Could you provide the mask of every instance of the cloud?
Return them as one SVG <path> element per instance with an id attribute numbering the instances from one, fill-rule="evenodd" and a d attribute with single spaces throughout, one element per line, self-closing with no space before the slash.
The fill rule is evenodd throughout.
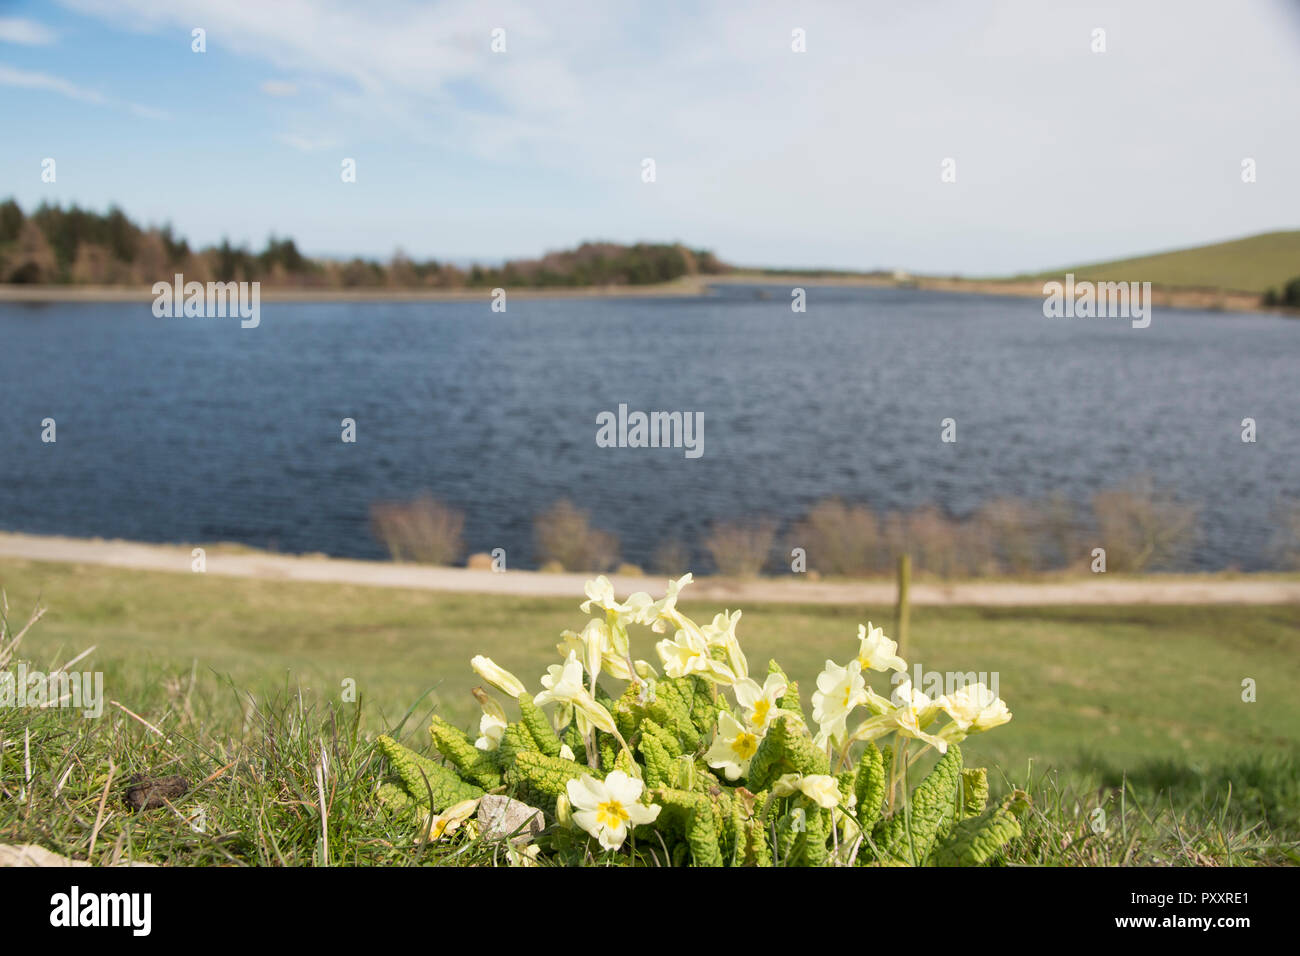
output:
<path id="1" fill-rule="evenodd" d="M 298 91 L 297 86 L 293 83 L 285 81 L 267 80 L 261 84 L 260 88 L 262 92 L 270 96 L 277 97 L 291 97 L 296 95 Z"/>
<path id="2" fill-rule="evenodd" d="M 53 43 L 57 36 L 45 26 L 34 21 L 18 18 L 0 17 L 0 42 L 5 42 L 29 46 L 44 46 Z"/>
<path id="3" fill-rule="evenodd" d="M 1242 155 L 1285 169 L 1300 149 L 1300 132 L 1275 118 L 1296 110 L 1300 55 L 1282 4 L 1251 4 L 1251 12 L 1224 18 L 1214 0 L 1184 0 L 1175 18 L 1156 3 L 1043 4 L 1038 0 L 936 0 L 929 4 L 788 4 L 788 0 L 704 1 L 689 5 L 548 0 L 543 10 L 524 0 L 283 0 L 237 5 L 224 0 L 63 0 L 114 29 L 159 34 L 205 26 L 209 49 L 239 57 L 257 74 L 290 76 L 313 96 L 300 97 L 279 141 L 303 152 L 329 148 L 317 130 L 338 130 L 350 142 L 383 144 L 395 160 L 433 154 L 504 194 L 566 207 L 562 223 L 540 210 L 535 234 L 619 229 L 619 238 L 673 234 L 715 246 L 737 261 L 998 271 L 1101 257 L 1280 226 L 1286 210 L 1300 208 L 1300 178 L 1262 179 L 1250 195 L 1227 197 Z M 641 158 L 655 158 L 659 180 L 651 187 L 639 180 Z M 956 158 L 959 181 L 942 186 L 938 164 Z M 1108 53 L 1090 53 L 1091 31 L 1107 28 Z M 1123 216 L 1070 214 L 1061 209 L 1102 206 Z M 506 30 L 506 53 L 491 52 L 492 29 Z M 806 30 L 807 52 L 791 51 L 794 28 Z"/>
<path id="4" fill-rule="evenodd" d="M 328 138 L 307 136 L 296 134 L 280 134 L 275 138 L 282 143 L 302 152 L 315 152 L 337 147 L 337 142 Z"/>
<path id="5" fill-rule="evenodd" d="M 126 109 L 138 116 L 151 119 L 168 119 L 166 112 L 138 104 L 116 100 L 103 94 L 96 90 L 80 86 L 60 77 L 45 73 L 23 70 L 0 64 L 0 86 L 4 86 L 55 93 L 80 102 L 98 106 Z"/>
<path id="6" fill-rule="evenodd" d="M 21 70 L 0 64 L 0 85 L 28 89 L 54 92 L 72 99 L 97 105 L 105 105 L 109 102 L 106 97 L 96 91 L 81 87 L 59 77 L 39 72 Z"/>

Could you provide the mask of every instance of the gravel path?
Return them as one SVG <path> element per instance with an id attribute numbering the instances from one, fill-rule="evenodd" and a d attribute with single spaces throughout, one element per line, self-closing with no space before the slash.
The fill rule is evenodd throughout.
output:
<path id="1" fill-rule="evenodd" d="M 1135 579 L 1097 577 L 1039 583 L 984 581 L 960 583 L 913 583 L 911 598 L 915 605 L 1012 606 L 1107 604 L 1300 604 L 1300 580 L 1274 577 L 1225 578 L 1175 575 Z M 588 574 L 553 574 L 519 570 L 503 572 L 433 567 L 310 556 L 288 556 L 215 547 L 206 549 L 206 574 L 274 580 L 344 583 L 365 586 L 524 596 L 580 598 Z M 61 562 L 191 574 L 191 547 L 0 532 L 0 558 Z M 792 575 L 787 578 L 748 580 L 701 578 L 688 590 L 689 597 L 737 607 L 762 602 L 858 605 L 889 605 L 895 600 L 895 585 L 890 581 L 823 582 Z M 664 577 L 612 577 L 619 595 L 641 590 L 662 594 Z"/>

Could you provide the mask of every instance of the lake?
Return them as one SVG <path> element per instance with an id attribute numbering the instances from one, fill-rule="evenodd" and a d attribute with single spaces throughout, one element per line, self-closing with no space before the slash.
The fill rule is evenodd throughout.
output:
<path id="1" fill-rule="evenodd" d="M 561 497 L 569 497 L 621 538 L 624 559 L 645 564 L 656 546 L 673 536 L 696 546 L 712 521 L 766 515 L 787 523 L 832 494 L 890 511 L 934 503 L 961 517 L 989 498 L 1063 493 L 1084 505 L 1095 491 L 1145 472 L 1202 508 L 1197 568 L 1261 567 L 1280 501 L 1300 499 L 1300 322 L 1276 317 L 1156 310 L 1150 328 L 1134 329 L 1123 319 L 1046 319 L 1039 300 L 864 288 L 809 288 L 807 313 L 792 314 L 787 287 L 724 286 L 704 297 L 511 301 L 503 314 L 482 303 L 262 303 L 260 326 L 242 330 L 237 319 L 154 318 L 149 304 L 0 304 L 0 527 L 7 530 L 178 542 L 234 541 L 291 552 L 379 558 L 384 552 L 368 531 L 371 503 L 429 493 L 464 511 L 469 551 L 506 547 L 512 567 L 532 564 L 531 517 Z M 688 458 L 682 448 L 597 447 L 597 415 L 627 409 L 701 414 L 702 455 Z M 1258 422 L 1258 442 L 1240 441 L 1245 416 Z M 956 419 L 956 443 L 939 441 L 944 418 Z M 343 418 L 356 420 L 356 443 L 340 441 Z M 40 441 L 44 418 L 57 421 L 57 442 Z"/>

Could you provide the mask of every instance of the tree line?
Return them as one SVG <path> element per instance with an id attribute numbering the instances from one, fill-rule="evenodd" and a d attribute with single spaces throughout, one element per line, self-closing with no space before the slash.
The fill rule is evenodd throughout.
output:
<path id="1" fill-rule="evenodd" d="M 270 236 L 260 252 L 222 240 L 219 244 L 196 249 L 169 225 L 141 227 L 114 205 L 105 214 L 77 206 L 43 203 L 27 216 L 14 199 L 0 202 L 0 282 L 18 284 L 148 285 L 179 272 L 192 281 L 258 281 L 275 286 L 330 289 L 343 288 L 444 289 L 510 287 L 572 287 L 606 285 L 641 285 L 672 281 L 685 276 L 722 273 L 729 269 L 710 251 L 673 243 L 635 243 L 584 242 L 575 249 L 547 253 L 540 258 L 511 260 L 499 265 L 476 265 L 466 268 L 432 259 L 415 260 L 398 251 L 386 262 L 358 257 L 344 260 L 309 257 L 300 251 L 294 239 Z"/>

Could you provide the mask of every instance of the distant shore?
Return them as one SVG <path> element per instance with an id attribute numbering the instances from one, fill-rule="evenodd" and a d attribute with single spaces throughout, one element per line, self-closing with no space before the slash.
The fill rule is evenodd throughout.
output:
<path id="1" fill-rule="evenodd" d="M 863 275 L 810 275 L 737 271 L 721 275 L 697 275 L 659 284 L 570 287 L 507 287 L 509 298 L 526 299 L 699 297 L 709 295 L 711 285 L 768 285 L 792 287 L 846 287 L 910 289 L 950 293 L 1029 298 L 1043 297 L 1043 283 L 1038 280 L 967 279 L 917 276 L 901 279 Z M 331 288 L 279 287 L 263 284 L 260 299 L 265 302 L 325 303 L 332 302 L 482 302 L 492 300 L 491 288 L 451 289 Z M 149 287 L 0 284 L 0 302 L 30 303 L 85 303 L 152 302 L 155 296 Z M 1264 306 L 1258 294 L 1227 290 L 1153 286 L 1152 291 L 1153 306 L 1164 308 L 1296 316 L 1296 310 Z"/>

